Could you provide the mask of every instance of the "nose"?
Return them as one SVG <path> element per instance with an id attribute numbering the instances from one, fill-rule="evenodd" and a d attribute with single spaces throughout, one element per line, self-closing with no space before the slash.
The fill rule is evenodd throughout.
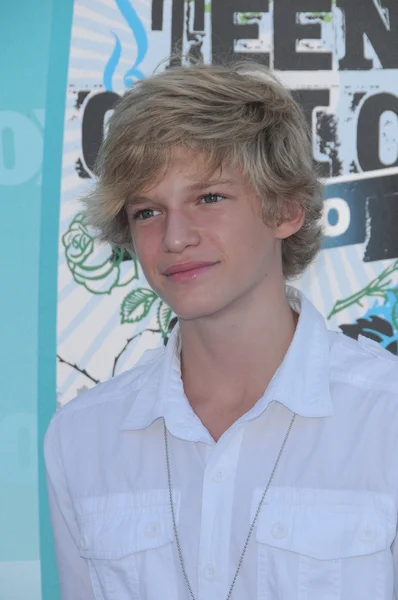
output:
<path id="1" fill-rule="evenodd" d="M 179 209 L 180 210 L 170 211 L 168 214 L 164 224 L 163 239 L 163 249 L 165 252 L 182 253 L 187 247 L 199 245 L 200 237 L 199 232 L 192 220 L 183 210 Z"/>

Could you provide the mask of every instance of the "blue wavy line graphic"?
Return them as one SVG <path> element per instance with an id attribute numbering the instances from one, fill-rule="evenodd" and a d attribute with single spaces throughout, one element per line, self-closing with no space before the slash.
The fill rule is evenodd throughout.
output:
<path id="1" fill-rule="evenodd" d="M 124 75 L 123 80 L 125 87 L 131 87 L 134 83 L 134 79 L 143 79 L 145 74 L 138 68 L 145 56 L 148 48 L 148 41 L 146 31 L 136 11 L 131 5 L 129 0 L 115 0 L 118 8 L 131 29 L 136 41 L 137 47 L 137 57 L 132 67 Z M 104 70 L 104 86 L 107 91 L 113 91 L 112 79 L 120 59 L 121 51 L 121 44 L 119 38 L 112 32 L 115 38 L 115 46 L 111 56 Z"/>
<path id="2" fill-rule="evenodd" d="M 112 91 L 112 79 L 114 74 L 121 55 L 121 44 L 119 39 L 117 35 L 113 32 L 112 32 L 114 36 L 115 40 L 115 46 L 111 56 L 109 59 L 104 71 L 103 82 L 104 80 L 104 86 L 107 91 Z"/>

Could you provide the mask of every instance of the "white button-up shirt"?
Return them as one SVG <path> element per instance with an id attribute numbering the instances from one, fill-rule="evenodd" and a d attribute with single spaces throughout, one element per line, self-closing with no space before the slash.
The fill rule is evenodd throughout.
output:
<path id="1" fill-rule="evenodd" d="M 148 351 L 134 368 L 80 396 L 55 414 L 46 435 L 45 451 L 51 512 L 63 600 L 190 600 L 190 596 L 180 565 L 172 522 L 165 455 L 163 416 L 168 430 L 173 503 L 186 571 L 196 600 L 226 600 L 255 511 L 268 481 L 293 413 L 297 416 L 255 526 L 232 595 L 232 600 L 398 600 L 398 567 L 396 542 L 398 491 L 398 360 L 375 343 L 362 337 L 359 342 L 327 330 L 323 318 L 300 293 L 295 300 L 301 312 L 295 336 L 283 362 L 266 391 L 253 408 L 230 427 L 216 444 L 192 409 L 184 393 L 180 369 L 178 328 L 174 330 L 167 347 Z"/>

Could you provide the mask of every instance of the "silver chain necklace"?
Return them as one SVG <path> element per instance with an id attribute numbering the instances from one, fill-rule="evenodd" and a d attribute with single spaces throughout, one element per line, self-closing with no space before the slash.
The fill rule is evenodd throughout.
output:
<path id="1" fill-rule="evenodd" d="M 277 457 L 269 479 L 259 503 L 243 547 L 238 563 L 226 600 L 230 600 L 249 542 L 263 504 L 265 498 L 273 479 L 296 417 L 296 414 L 294 413 Z M 165 420 L 163 417 L 165 450 L 167 469 L 169 496 L 172 519 L 175 539 L 181 567 L 186 584 L 192 600 L 196 600 L 188 577 L 182 553 L 180 541 L 177 527 L 172 494 L 171 474 L 169 452 L 167 430 Z"/>

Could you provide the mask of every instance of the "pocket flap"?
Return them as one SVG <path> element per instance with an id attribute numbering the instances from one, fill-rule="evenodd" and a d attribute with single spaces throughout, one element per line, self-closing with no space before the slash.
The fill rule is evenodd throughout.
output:
<path id="1" fill-rule="evenodd" d="M 311 490 L 280 490 L 263 505 L 259 518 L 256 536 L 258 542 L 322 560 L 327 560 L 372 554 L 386 549 L 392 544 L 395 534 L 395 526 L 393 516 L 388 509 L 389 499 L 381 494 L 361 493 L 354 499 L 349 491 L 348 496 L 343 492 Z"/>
<path id="2" fill-rule="evenodd" d="M 80 544 L 80 555 L 86 558 L 116 560 L 137 552 L 153 549 L 172 542 L 173 538 L 173 529 L 168 490 L 153 490 L 128 494 L 113 494 L 106 496 L 87 498 L 81 500 L 75 505 L 81 535 Z M 173 500 L 177 521 L 179 508 L 178 495 L 174 490 Z"/>

